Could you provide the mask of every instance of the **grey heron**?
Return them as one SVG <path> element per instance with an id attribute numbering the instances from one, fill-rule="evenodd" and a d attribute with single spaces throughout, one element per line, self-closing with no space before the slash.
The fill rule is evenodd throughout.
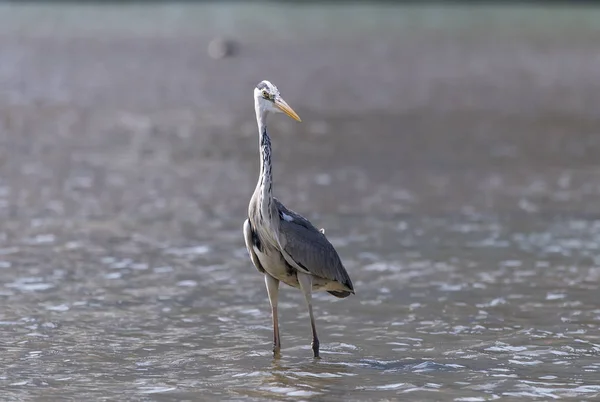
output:
<path id="1" fill-rule="evenodd" d="M 257 85 L 254 90 L 254 102 L 259 134 L 260 172 L 257 184 L 248 206 L 248 216 L 243 225 L 245 243 L 252 263 L 264 277 L 272 312 L 273 336 L 273 352 L 275 357 L 280 356 L 281 344 L 279 331 L 277 306 L 278 302 L 279 283 L 282 282 L 292 287 L 299 288 L 304 295 L 308 309 L 312 333 L 312 348 L 315 358 L 319 357 L 319 345 L 312 305 L 312 291 L 326 291 L 337 298 L 345 298 L 354 293 L 353 284 L 335 249 L 325 236 L 325 231 L 314 227 L 309 220 L 284 206 L 272 193 L 272 182 L 271 141 L 267 131 L 266 118 L 270 112 L 281 112 L 298 121 L 302 121 L 294 110 L 285 102 L 276 86 L 265 80 Z"/>

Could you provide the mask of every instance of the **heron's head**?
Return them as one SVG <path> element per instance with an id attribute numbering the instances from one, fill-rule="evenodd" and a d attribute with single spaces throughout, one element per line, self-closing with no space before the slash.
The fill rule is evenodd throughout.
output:
<path id="1" fill-rule="evenodd" d="M 259 109 L 261 113 L 270 112 L 282 112 L 294 119 L 300 122 L 301 120 L 297 113 L 285 102 L 276 86 L 266 80 L 263 80 L 255 87 L 254 92 L 255 105 Z"/>

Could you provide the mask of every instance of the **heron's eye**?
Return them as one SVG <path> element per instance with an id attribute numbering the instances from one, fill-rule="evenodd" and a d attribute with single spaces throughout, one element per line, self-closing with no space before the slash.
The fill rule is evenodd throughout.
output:
<path id="1" fill-rule="evenodd" d="M 265 89 L 264 91 L 263 89 L 262 94 L 265 99 L 270 99 L 270 95 L 269 94 Z"/>

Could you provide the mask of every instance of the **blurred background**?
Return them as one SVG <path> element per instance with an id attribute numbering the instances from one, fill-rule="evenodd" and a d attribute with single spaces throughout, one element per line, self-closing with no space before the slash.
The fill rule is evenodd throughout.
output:
<path id="1" fill-rule="evenodd" d="M 0 385 L 2 400 L 204 400 L 437 400 L 470 401 L 598 397 L 600 238 L 600 10 L 589 2 L 487 3 L 353 2 L 9 2 L 0 4 L 0 346 Z M 258 175 L 258 143 L 252 96 L 254 86 L 263 79 L 271 80 L 304 121 L 300 124 L 279 115 L 270 118 L 276 198 L 325 229 L 355 283 L 357 295 L 341 300 L 319 293 L 314 301 L 323 359 L 311 359 L 308 317 L 301 292 L 285 287 L 279 295 L 283 359 L 272 360 L 270 310 L 262 278 L 249 261 L 241 229 Z"/>

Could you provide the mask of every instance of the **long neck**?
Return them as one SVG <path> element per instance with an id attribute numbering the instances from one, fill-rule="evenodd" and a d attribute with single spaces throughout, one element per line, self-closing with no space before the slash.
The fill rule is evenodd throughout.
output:
<path id="1" fill-rule="evenodd" d="M 258 205 L 263 218 L 270 219 L 272 198 L 272 174 L 271 151 L 271 141 L 267 132 L 265 112 L 257 108 L 257 120 L 259 132 L 260 167 L 260 173 L 255 192 L 256 196 L 258 196 Z"/>

